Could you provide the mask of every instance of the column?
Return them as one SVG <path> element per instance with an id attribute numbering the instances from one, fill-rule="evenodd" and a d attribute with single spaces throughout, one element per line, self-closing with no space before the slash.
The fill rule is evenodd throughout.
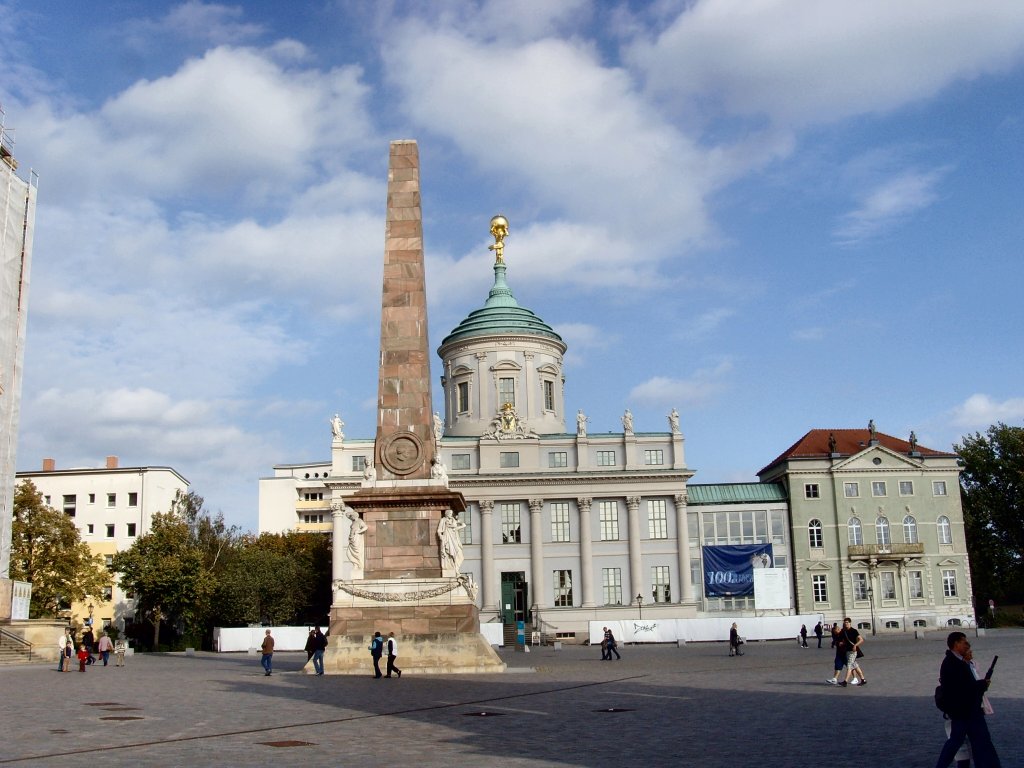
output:
<path id="1" fill-rule="evenodd" d="M 536 608 L 550 605 L 551 601 L 545 598 L 544 586 L 543 533 L 542 514 L 544 499 L 528 499 L 530 514 L 530 537 L 532 594 L 533 594 L 532 605 Z"/>
<path id="2" fill-rule="evenodd" d="M 630 568 L 630 588 L 629 603 L 633 603 L 637 594 L 644 595 L 641 552 L 640 527 L 640 512 L 641 496 L 626 497 L 628 513 L 628 548 Z"/>
<path id="3" fill-rule="evenodd" d="M 690 603 L 694 601 L 694 593 L 691 575 L 691 565 L 690 546 L 687 519 L 687 494 L 684 489 L 683 493 L 675 495 L 674 499 L 676 512 L 676 522 L 678 549 L 678 561 L 680 588 L 680 602 Z"/>
<path id="4" fill-rule="evenodd" d="M 579 497 L 577 501 L 579 517 L 580 561 L 580 572 L 579 577 L 581 582 L 582 602 L 582 607 L 594 607 L 594 575 L 592 545 L 591 520 L 590 515 L 592 504 L 592 498 L 586 497 Z"/>
<path id="5" fill-rule="evenodd" d="M 500 574 L 496 573 L 494 563 L 493 514 L 494 500 L 481 500 L 479 504 L 481 516 L 481 564 L 482 596 L 482 610 L 495 612 L 499 610 L 498 584 L 500 580 Z"/>
<path id="6" fill-rule="evenodd" d="M 487 358 L 487 354 L 483 352 L 477 352 L 475 355 L 477 362 L 478 369 L 475 383 L 476 387 L 477 411 L 474 415 L 476 420 L 482 420 L 485 422 L 493 416 L 488 404 L 488 393 L 486 363 Z"/>
<path id="7" fill-rule="evenodd" d="M 337 500 L 331 502 L 332 516 L 332 581 L 337 581 L 343 579 L 342 570 L 343 565 L 346 561 L 347 545 L 343 531 L 345 506 L 343 501 Z"/>

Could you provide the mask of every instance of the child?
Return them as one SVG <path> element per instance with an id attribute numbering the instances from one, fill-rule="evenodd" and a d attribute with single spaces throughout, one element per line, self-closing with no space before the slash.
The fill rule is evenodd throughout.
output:
<path id="1" fill-rule="evenodd" d="M 70 640 L 68 640 L 63 651 L 65 659 L 64 668 L 64 672 L 71 672 L 72 658 L 75 656 L 73 646 Z"/>
<path id="2" fill-rule="evenodd" d="M 125 657 L 127 649 L 127 643 L 123 638 L 119 638 L 114 648 L 116 662 L 116 666 L 125 666 Z"/>
<path id="3" fill-rule="evenodd" d="M 80 649 L 77 655 L 79 662 L 79 672 L 85 672 L 85 668 L 90 656 L 87 646 L 83 644 Z"/>

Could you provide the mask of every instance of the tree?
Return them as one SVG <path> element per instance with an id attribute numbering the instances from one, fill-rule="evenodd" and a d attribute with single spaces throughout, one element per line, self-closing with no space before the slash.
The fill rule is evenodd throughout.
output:
<path id="1" fill-rule="evenodd" d="M 215 584 L 211 572 L 205 567 L 201 550 L 193 544 L 189 522 L 175 511 L 154 514 L 150 531 L 136 540 L 130 548 L 113 556 L 113 567 L 120 575 L 120 585 L 124 590 L 135 592 L 141 609 L 152 617 L 154 625 L 154 648 L 159 647 L 160 621 L 165 620 L 180 620 L 190 632 L 201 632 Z"/>
<path id="2" fill-rule="evenodd" d="M 31 618 L 52 617 L 65 605 L 91 597 L 100 598 L 104 588 L 110 584 L 111 576 L 98 556 L 94 556 L 87 544 L 81 542 L 79 531 L 68 516 L 44 504 L 42 496 L 33 483 L 27 481 L 20 484 L 15 491 L 12 536 L 11 578 L 32 583 Z"/>
<path id="3" fill-rule="evenodd" d="M 1024 428 L 998 423 L 989 428 L 986 434 L 977 433 L 968 436 L 954 449 L 964 462 L 961 478 L 961 494 L 975 594 L 996 600 L 1019 599 L 1024 595 L 1024 463 Z"/>

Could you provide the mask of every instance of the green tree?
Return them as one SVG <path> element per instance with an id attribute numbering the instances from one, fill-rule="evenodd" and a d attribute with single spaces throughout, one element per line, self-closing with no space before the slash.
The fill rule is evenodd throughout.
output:
<path id="1" fill-rule="evenodd" d="M 32 582 L 31 618 L 53 617 L 65 605 L 91 597 L 99 599 L 104 588 L 111 583 L 111 576 L 98 556 L 94 556 L 87 544 L 81 542 L 79 531 L 68 516 L 44 504 L 42 496 L 33 483 L 27 481 L 20 484 L 15 493 L 12 535 L 11 574 L 12 579 Z"/>
<path id="2" fill-rule="evenodd" d="M 983 600 L 991 598 L 998 601 L 1017 600 L 1024 596 L 1024 483 L 1024 428 L 998 423 L 989 428 L 985 434 L 977 433 L 965 437 L 955 450 L 965 463 L 961 477 L 961 494 L 974 589 L 974 593 Z"/>
<path id="3" fill-rule="evenodd" d="M 159 647 L 159 633 L 161 620 L 182 621 L 187 631 L 198 634 L 202 631 L 215 581 L 210 571 L 205 567 L 203 554 L 193 541 L 189 522 L 174 510 L 153 515 L 150 531 L 137 539 L 129 549 L 114 555 L 113 569 L 120 574 L 120 585 L 124 590 L 135 592 L 143 614 L 151 616 L 154 626 L 153 648 Z"/>

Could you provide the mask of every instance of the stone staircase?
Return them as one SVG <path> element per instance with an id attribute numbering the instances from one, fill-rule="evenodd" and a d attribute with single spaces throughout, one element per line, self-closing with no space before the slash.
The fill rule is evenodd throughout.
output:
<path id="1" fill-rule="evenodd" d="M 7 633 L 0 631 L 0 665 L 24 664 L 39 660 L 32 652 L 32 646 Z"/>

